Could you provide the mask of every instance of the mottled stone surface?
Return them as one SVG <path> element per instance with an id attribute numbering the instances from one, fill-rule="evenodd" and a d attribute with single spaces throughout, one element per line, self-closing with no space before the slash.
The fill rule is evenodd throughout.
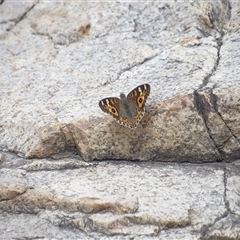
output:
<path id="1" fill-rule="evenodd" d="M 239 183 L 240 135 L 240 67 L 240 3 L 233 0 L 195 1 L 121 2 L 58 2 L 34 1 L 20 2 L 5 0 L 0 2 L 0 196 L 0 239 L 124 239 L 128 240 L 163 239 L 240 239 Z M 133 131 L 117 124 L 110 116 L 102 112 L 98 105 L 99 100 L 108 97 L 117 97 L 121 92 L 128 93 L 143 82 L 151 85 L 151 92 L 146 105 L 147 111 L 137 129 Z"/>
<path id="2" fill-rule="evenodd" d="M 170 163 L 113 161 L 103 162 L 83 163 L 74 156 L 57 160 L 44 159 L 40 160 L 25 160 L 16 156 L 3 153 L 4 157 L 0 170 L 1 197 L 0 202 L 0 230 L 2 239 L 21 238 L 51 238 L 55 235 L 56 239 L 92 239 L 96 237 L 102 239 L 119 239 L 120 236 L 127 239 L 134 237 L 154 239 L 173 239 L 180 235 L 182 239 L 203 239 L 220 236 L 239 238 L 240 227 L 238 223 L 240 219 L 239 206 L 239 190 L 237 186 L 240 176 L 238 162 L 230 163 L 192 164 L 187 163 L 175 164 Z M 78 161 L 78 165 L 72 163 Z"/>
<path id="3" fill-rule="evenodd" d="M 113 2 L 109 3 L 51 3 L 41 2 L 17 3 L 5 1 L 0 5 L 0 18 L 1 28 L 0 51 L 1 55 L 0 64 L 2 70 L 0 74 L 1 91 L 0 100 L 0 150 L 10 151 L 29 158 L 49 157 L 59 153 L 77 151 L 84 160 L 103 159 L 115 159 L 173 161 L 209 162 L 222 160 L 233 161 L 240 156 L 239 133 L 239 77 L 239 11 L 239 3 L 228 1 L 213 1 L 170 2 L 124 3 Z M 119 96 L 120 92 L 127 93 L 136 86 L 148 82 L 151 86 L 151 93 L 147 103 L 147 113 L 135 132 L 116 124 L 111 117 L 102 112 L 98 106 L 98 100 L 110 96 Z"/>

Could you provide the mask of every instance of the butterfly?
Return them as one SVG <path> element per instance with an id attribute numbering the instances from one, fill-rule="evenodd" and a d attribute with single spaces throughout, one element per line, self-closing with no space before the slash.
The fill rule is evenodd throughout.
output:
<path id="1" fill-rule="evenodd" d="M 102 110 L 103 111 L 113 116 L 114 119 L 121 125 L 128 127 L 132 129 L 136 128 L 139 123 L 141 120 L 145 112 L 145 105 L 148 95 L 149 97 L 150 91 L 150 85 L 148 84 L 144 84 L 137 87 L 130 92 L 127 96 L 123 93 L 120 94 L 120 99 L 115 97 L 111 97 L 103 99 L 99 102 L 99 106 Z"/>

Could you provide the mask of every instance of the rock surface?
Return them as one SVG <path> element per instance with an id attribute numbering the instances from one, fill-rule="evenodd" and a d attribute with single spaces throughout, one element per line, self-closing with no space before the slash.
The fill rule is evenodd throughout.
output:
<path id="1" fill-rule="evenodd" d="M 239 65 L 239 2 L 219 1 L 195 1 L 183 3 L 149 2 L 145 4 L 137 3 L 121 3 L 115 2 L 99 4 L 95 3 L 49 3 L 34 1 L 26 3 L 19 3 L 20 7 L 11 2 L 4 1 L 0 6 L 1 37 L 0 42 L 1 46 L 0 53 L 1 79 L 0 146 L 1 150 L 14 152 L 21 156 L 32 158 L 48 157 L 63 152 L 70 152 L 76 148 L 83 160 L 104 159 L 114 159 L 205 162 L 221 160 L 232 161 L 238 159 L 240 152 L 239 140 L 240 136 L 239 111 L 240 94 Z M 151 85 L 151 93 L 147 103 L 147 113 L 135 132 L 116 124 L 111 117 L 102 112 L 98 106 L 99 100 L 109 96 L 119 96 L 120 92 L 128 92 L 145 81 Z"/>
<path id="2" fill-rule="evenodd" d="M 1 239 L 22 239 L 43 238 L 66 239 L 177 239 L 220 239 L 217 237 L 226 237 L 222 239 L 239 239 L 240 226 L 239 195 L 240 166 L 239 162 L 227 163 L 195 164 L 184 163 L 180 164 L 152 162 L 141 162 L 114 161 L 85 163 L 75 156 L 73 156 L 59 160 L 47 159 L 40 159 L 27 160 L 8 153 L 3 153 L 0 174 L 0 231 Z"/>
<path id="3" fill-rule="evenodd" d="M 209 239 L 240 239 L 239 183 L 240 129 L 240 44 L 240 3 L 232 0 L 169 2 L 164 1 L 140 3 L 134 2 L 120 3 L 116 1 L 100 3 L 92 2 L 49 2 L 41 1 L 15 2 L 5 0 L 0 2 L 0 204 L 0 239 L 7 239 Z M 151 92 L 147 104 L 147 112 L 136 130 L 131 130 L 119 125 L 108 115 L 102 112 L 98 105 L 100 99 L 113 96 L 118 97 L 121 92 L 127 93 L 137 86 L 144 83 L 151 84 Z M 142 161 L 124 161 L 121 159 Z"/>

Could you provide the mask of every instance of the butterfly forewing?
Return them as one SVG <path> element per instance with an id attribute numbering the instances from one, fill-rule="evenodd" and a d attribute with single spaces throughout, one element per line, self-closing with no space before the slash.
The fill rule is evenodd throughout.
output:
<path id="1" fill-rule="evenodd" d="M 127 98 L 129 102 L 135 102 L 138 108 L 143 109 L 144 109 L 146 101 L 150 93 L 150 85 L 148 84 L 145 84 L 141 85 L 132 90 L 128 95 Z"/>
<path id="2" fill-rule="evenodd" d="M 120 109 L 122 104 L 120 99 L 118 98 L 117 98 L 112 97 L 103 99 L 99 102 L 99 106 L 102 110 L 103 111 L 110 114 L 111 115 L 115 118 L 118 118 L 119 116 L 119 109 Z"/>

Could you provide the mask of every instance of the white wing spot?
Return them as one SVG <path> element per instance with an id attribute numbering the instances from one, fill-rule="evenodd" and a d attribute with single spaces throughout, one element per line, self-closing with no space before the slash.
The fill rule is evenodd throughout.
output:
<path id="1" fill-rule="evenodd" d="M 138 89 L 138 90 L 140 93 L 141 94 L 142 94 L 142 90 L 140 86 Z"/>

